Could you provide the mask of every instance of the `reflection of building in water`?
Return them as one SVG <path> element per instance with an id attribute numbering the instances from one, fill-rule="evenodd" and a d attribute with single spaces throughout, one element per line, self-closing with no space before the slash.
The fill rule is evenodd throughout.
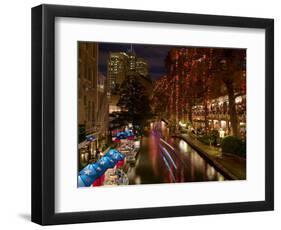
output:
<path id="1" fill-rule="evenodd" d="M 106 77 L 103 75 L 98 73 L 98 43 L 82 42 L 78 42 L 78 48 L 79 52 L 78 57 L 78 105 L 79 141 L 79 147 L 80 159 L 84 162 L 89 161 L 91 157 L 97 149 L 102 148 L 105 143 L 106 143 L 108 126 L 108 104 L 106 94 Z"/>

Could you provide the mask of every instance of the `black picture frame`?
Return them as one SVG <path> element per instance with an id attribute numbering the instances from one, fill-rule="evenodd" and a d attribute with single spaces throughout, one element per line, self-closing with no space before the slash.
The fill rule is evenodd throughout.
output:
<path id="1" fill-rule="evenodd" d="M 274 210 L 274 19 L 238 17 L 162 12 L 87 7 L 52 5 L 41 5 L 32 8 L 32 221 L 42 225 L 65 224 L 89 222 L 110 221 L 150 218 L 156 218 L 213 214 Z M 265 29 L 265 115 L 265 183 L 265 201 L 194 205 L 148 208 L 128 209 L 64 213 L 55 213 L 55 107 L 55 49 L 54 45 L 55 39 L 55 17 L 63 17 L 117 20 L 162 23 L 184 24 L 249 28 L 256 28 Z"/>

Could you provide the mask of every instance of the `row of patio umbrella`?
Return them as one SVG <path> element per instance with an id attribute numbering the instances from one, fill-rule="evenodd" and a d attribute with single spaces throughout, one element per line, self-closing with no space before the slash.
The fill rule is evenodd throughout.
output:
<path id="1" fill-rule="evenodd" d="M 125 155 L 114 149 L 110 149 L 103 157 L 96 162 L 95 163 L 89 164 L 79 172 L 78 179 L 78 187 L 88 187 L 90 186 L 98 179 L 104 174 L 107 169 L 112 168 L 120 161 L 124 161 Z"/>

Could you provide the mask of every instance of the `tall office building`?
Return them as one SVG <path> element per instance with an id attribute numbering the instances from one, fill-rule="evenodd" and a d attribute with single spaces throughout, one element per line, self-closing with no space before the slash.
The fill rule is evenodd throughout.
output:
<path id="1" fill-rule="evenodd" d="M 137 58 L 136 63 L 136 72 L 140 74 L 140 75 L 144 77 L 148 77 L 148 64 L 146 60 L 142 58 Z"/>
<path id="2" fill-rule="evenodd" d="M 117 93 L 121 85 L 128 75 L 129 76 L 135 76 L 140 75 L 144 77 L 148 77 L 148 64 L 146 60 L 142 58 L 137 58 L 137 57 L 133 52 L 129 51 L 127 52 L 112 52 L 110 53 L 108 61 L 107 66 L 108 89 L 110 94 L 113 94 Z"/>
<path id="3" fill-rule="evenodd" d="M 122 52 L 114 52 L 110 53 L 108 62 L 107 67 L 107 77 L 108 83 L 107 81 L 108 87 L 108 89 L 110 93 L 114 93 L 115 90 L 118 90 L 124 80 L 125 80 L 127 68 L 127 63 L 128 57 L 126 53 Z"/>

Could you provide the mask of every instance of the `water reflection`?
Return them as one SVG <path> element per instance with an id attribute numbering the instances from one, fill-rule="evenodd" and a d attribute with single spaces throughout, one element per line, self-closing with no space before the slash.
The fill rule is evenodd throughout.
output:
<path id="1" fill-rule="evenodd" d="M 164 122 L 156 122 L 151 124 L 150 125 L 150 131 L 148 135 L 142 138 L 141 142 L 141 146 L 136 165 L 129 169 L 128 173 L 130 184 L 143 184 L 166 183 L 185 182 L 208 181 L 219 181 L 224 180 L 224 177 L 213 167 L 209 164 L 193 149 L 183 140 L 169 137 L 169 131 Z"/>

